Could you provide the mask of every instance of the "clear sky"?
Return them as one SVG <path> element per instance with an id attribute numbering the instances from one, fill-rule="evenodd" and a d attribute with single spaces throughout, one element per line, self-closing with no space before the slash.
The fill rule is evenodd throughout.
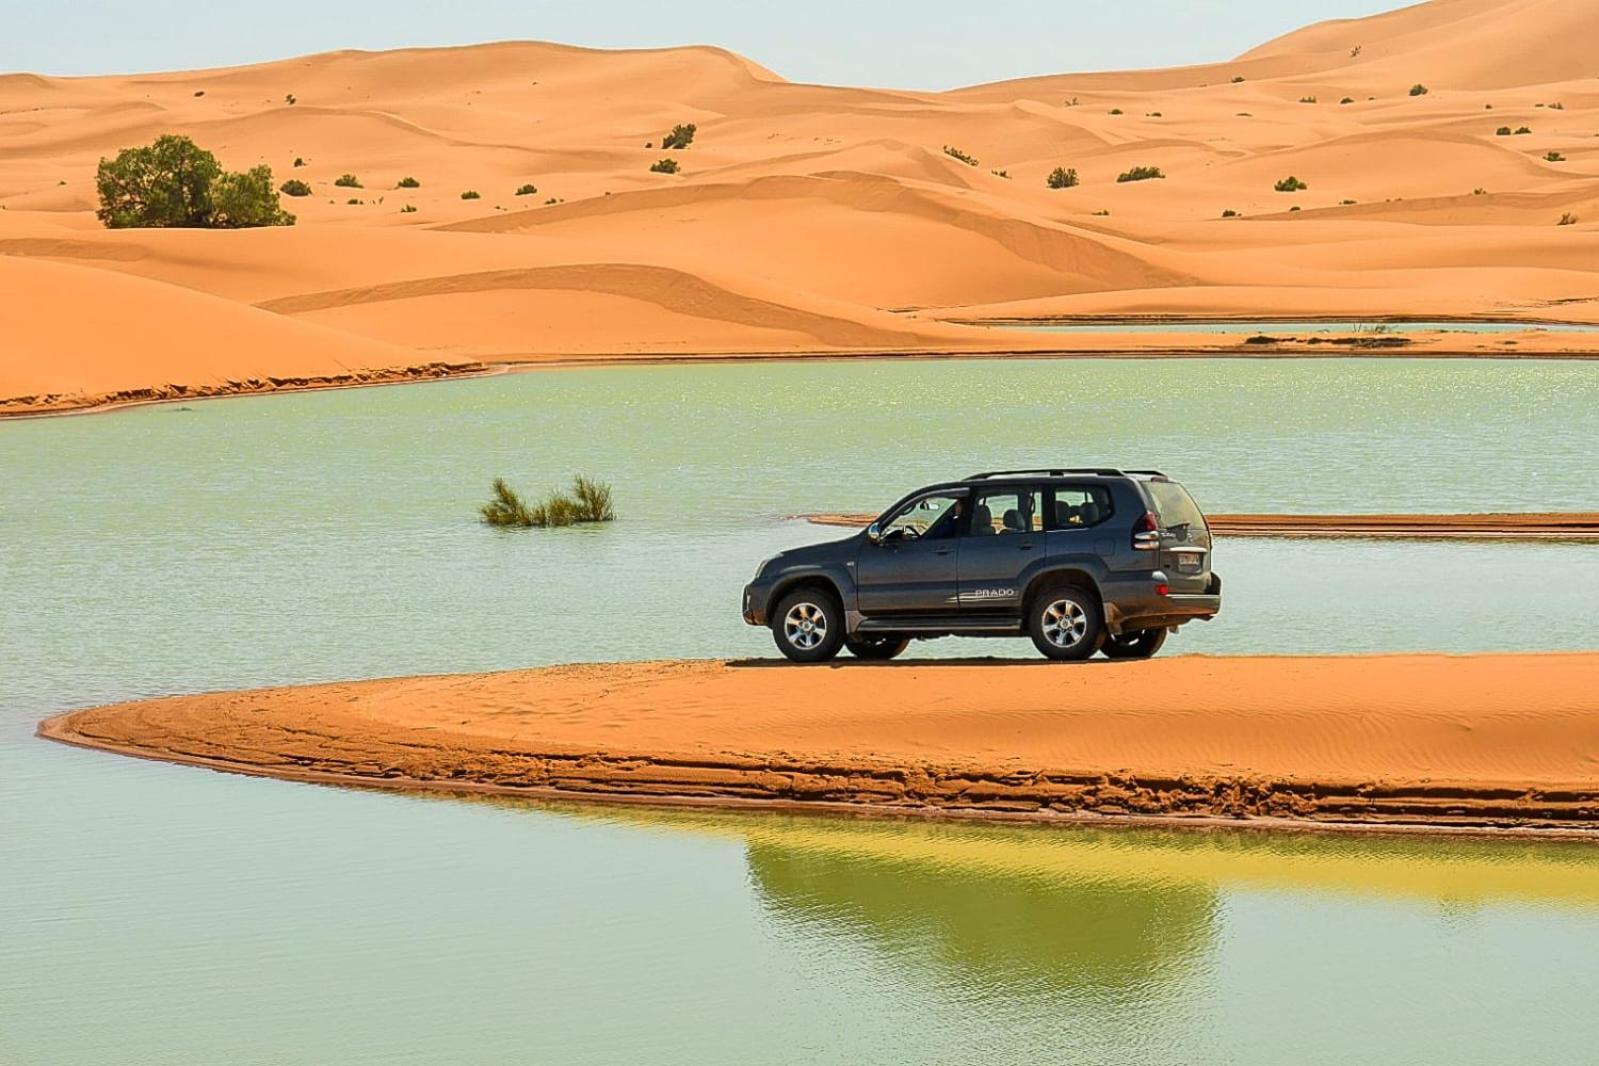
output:
<path id="1" fill-rule="evenodd" d="M 1407 0 L 920 0 L 814 0 L 783 4 L 758 0 L 251 0 L 0 0 L 0 72 L 79 74 L 163 70 L 232 65 L 342 48 L 372 49 L 534 38 L 599 47 L 647 47 L 697 43 L 714 44 L 739 52 L 792 80 L 874 86 L 935 89 L 1038 74 L 1173 65 L 1226 59 L 1281 33 L 1322 19 L 1365 15 L 1403 5 Z"/>

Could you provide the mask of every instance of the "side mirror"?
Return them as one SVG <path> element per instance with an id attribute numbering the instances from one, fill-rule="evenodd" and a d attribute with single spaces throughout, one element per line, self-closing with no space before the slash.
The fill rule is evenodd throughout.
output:
<path id="1" fill-rule="evenodd" d="M 882 544 L 883 536 L 879 523 L 874 522 L 866 528 L 866 536 L 869 541 L 874 544 Z"/>

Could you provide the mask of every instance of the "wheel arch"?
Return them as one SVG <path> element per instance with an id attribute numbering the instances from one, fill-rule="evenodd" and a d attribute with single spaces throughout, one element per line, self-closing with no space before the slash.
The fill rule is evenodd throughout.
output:
<path id="1" fill-rule="evenodd" d="M 782 579 L 775 583 L 766 603 L 765 614 L 769 622 L 773 620 L 776 608 L 783 598 L 798 590 L 809 587 L 816 588 L 831 596 L 842 610 L 846 610 L 845 598 L 838 582 L 824 572 L 815 571 L 791 575 Z"/>
<path id="2" fill-rule="evenodd" d="M 1068 565 L 1048 569 L 1034 576 L 1026 587 L 1022 599 L 1022 618 L 1026 618 L 1034 603 L 1035 598 L 1044 590 L 1059 585 L 1071 585 L 1080 587 L 1091 593 L 1099 604 L 1102 617 L 1104 613 L 1104 598 L 1098 578 L 1087 568 L 1075 565 Z"/>

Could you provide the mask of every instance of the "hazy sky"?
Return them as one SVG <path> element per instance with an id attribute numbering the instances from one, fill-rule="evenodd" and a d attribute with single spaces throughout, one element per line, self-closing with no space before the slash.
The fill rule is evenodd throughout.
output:
<path id="1" fill-rule="evenodd" d="M 342 48 L 372 49 L 513 39 L 540 39 L 602 47 L 644 47 L 708 42 L 737 51 L 793 80 L 932 89 L 1045 73 L 1170 65 L 1226 59 L 1285 31 L 1322 19 L 1363 15 L 1403 5 L 1406 0 L 923 0 L 917 3 L 870 0 L 815 0 L 781 4 L 751 0 L 273 0 L 57 0 L 0 0 L 0 70 L 60 74 L 127 72 L 230 65 Z"/>

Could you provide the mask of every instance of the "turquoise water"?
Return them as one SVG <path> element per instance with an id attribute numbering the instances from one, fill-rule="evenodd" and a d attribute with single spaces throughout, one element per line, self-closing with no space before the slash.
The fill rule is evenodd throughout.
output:
<path id="1" fill-rule="evenodd" d="M 738 620 L 738 588 L 771 550 L 834 534 L 781 516 L 813 510 L 875 509 L 917 483 L 989 467 L 1075 462 L 1168 467 L 1213 511 L 1599 509 L 1586 455 L 1599 426 L 1593 371 L 1555 363 L 1041 363 L 809 364 L 550 372 L 411 387 L 232 400 L 0 426 L 0 581 L 10 606 L 0 651 L 0 1063 L 648 1062 L 1573 1061 L 1599 1039 L 1585 1002 L 1599 974 L 1599 852 L 1544 844 L 1297 839 L 1245 834 L 1045 833 L 796 819 L 648 815 L 410 798 L 243 779 L 69 749 L 32 739 L 34 721 L 62 708 L 165 692 L 583 660 L 771 655 L 770 639 Z M 1249 541 L 1221 544 L 1227 611 L 1167 644 L 1171 652 L 1593 648 L 1599 550 L 1579 545 Z M 499 534 L 473 521 L 493 475 L 536 490 L 579 469 L 612 481 L 621 519 L 605 529 Z M 1028 654 L 1026 643 L 941 641 L 915 654 Z"/>
<path id="2" fill-rule="evenodd" d="M 1563 333 L 1599 333 L 1599 324 L 1555 323 L 1536 323 L 1509 321 L 1398 321 L 1394 322 L 1298 320 L 1250 321 L 1207 321 L 1185 320 L 1158 321 L 1136 320 L 1120 321 L 1092 320 L 1005 324 L 1006 328 L 1020 328 L 1030 331 L 1054 333 L 1157 333 L 1288 334 L 1349 334 L 1376 331 L 1399 334 L 1437 331 L 1475 333 L 1515 333 L 1533 330 Z"/>

